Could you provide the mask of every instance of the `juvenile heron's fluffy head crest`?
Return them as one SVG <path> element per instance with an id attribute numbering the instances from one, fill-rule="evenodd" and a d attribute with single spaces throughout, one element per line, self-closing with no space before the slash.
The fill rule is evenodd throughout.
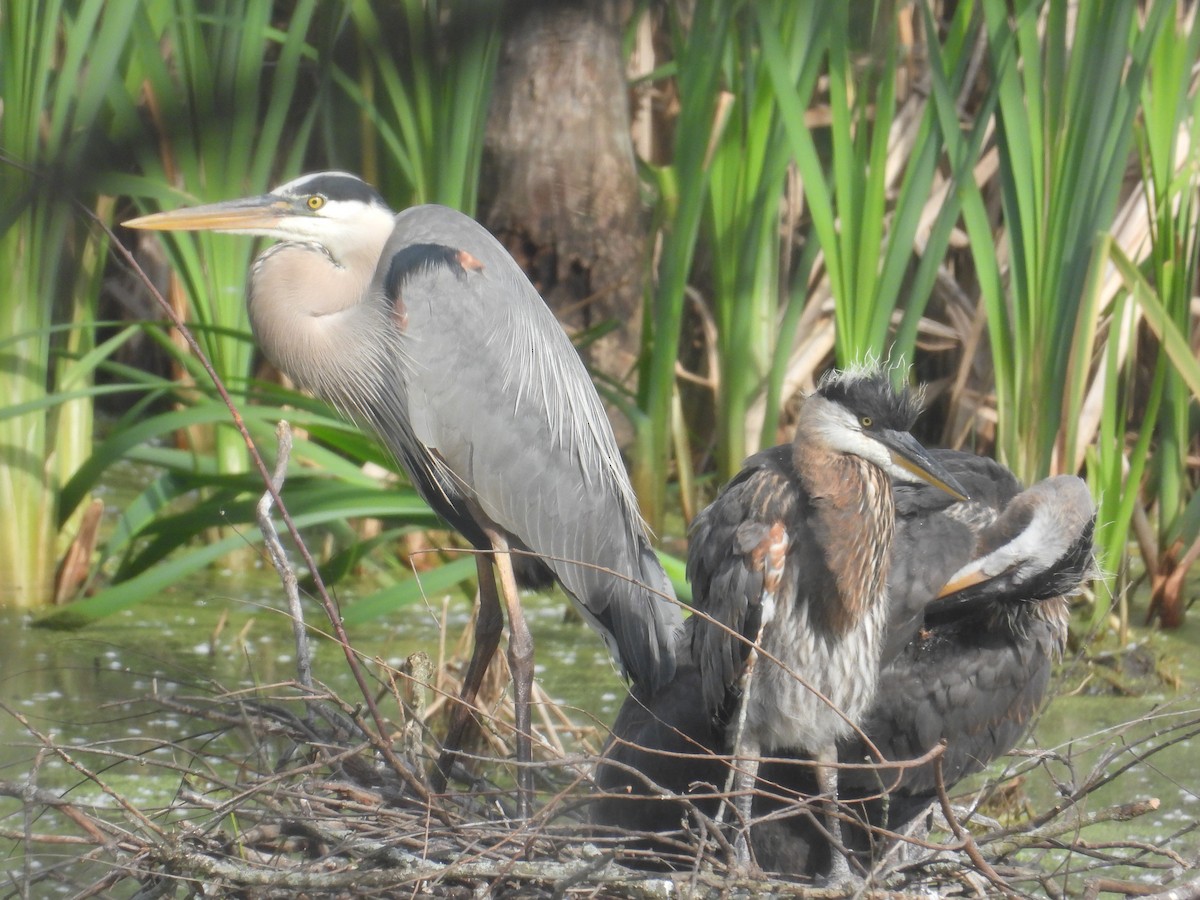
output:
<path id="1" fill-rule="evenodd" d="M 899 365 L 883 366 L 873 362 L 866 362 L 841 370 L 829 370 L 820 378 L 815 394 L 836 403 L 861 416 L 869 416 L 877 425 L 900 431 L 909 431 L 923 408 L 924 388 L 913 388 L 903 383 L 898 387 L 894 387 L 892 373 L 900 371 Z"/>

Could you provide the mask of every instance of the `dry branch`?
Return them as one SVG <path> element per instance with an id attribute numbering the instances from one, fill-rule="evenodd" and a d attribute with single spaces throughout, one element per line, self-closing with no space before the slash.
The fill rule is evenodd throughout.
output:
<path id="1" fill-rule="evenodd" d="M 422 896 L 630 897 L 755 895 L 768 890 L 775 896 L 837 897 L 844 893 L 807 884 L 739 877 L 728 869 L 729 842 L 715 824 L 701 820 L 672 847 L 684 870 L 651 876 L 634 868 L 647 858 L 629 847 L 637 835 L 608 836 L 590 829 L 583 817 L 585 802 L 598 796 L 589 781 L 590 754 L 538 760 L 542 804 L 527 822 L 513 822 L 504 812 L 512 807 L 511 780 L 497 761 L 479 758 L 475 790 L 436 798 L 441 819 L 410 793 L 355 722 L 344 713 L 347 701 L 294 684 L 221 694 L 146 698 L 177 714 L 210 724 L 201 737 L 175 745 L 176 760 L 204 761 L 204 766 L 126 757 L 101 747 L 70 747 L 76 771 L 92 773 L 74 798 L 22 782 L 0 782 L 0 795 L 17 799 L 32 815 L 53 814 L 66 824 L 61 835 L 7 828 L 3 836 L 22 843 L 29 855 L 83 851 L 75 864 L 54 870 L 83 893 L 107 894 L 125 883 L 172 885 L 206 884 L 211 892 L 259 897 Z M 902 847 L 872 872 L 873 896 L 902 897 L 924 892 L 1027 896 L 1055 885 L 1063 853 L 1069 853 L 1082 891 L 1133 880 L 1122 873 L 1138 870 L 1186 877 L 1188 861 L 1175 850 L 1135 841 L 1089 842 L 1088 830 L 1101 822 L 1126 820 L 1157 809 L 1155 801 L 1142 800 L 1081 813 L 1077 804 L 1058 809 L 1028 830 L 1005 828 L 970 835 L 945 796 L 942 805 L 955 836 L 950 842 L 904 837 Z M 140 809 L 96 773 L 132 765 L 155 766 L 181 782 L 167 809 Z M 1197 727 L 1191 719 L 1157 730 L 1153 745 L 1130 742 L 1126 759 L 1142 758 Z M 242 753 L 212 750 L 213 727 L 244 748 Z M 43 876 L 34 869 L 23 875 L 25 895 L 40 895 Z M 59 759 L 67 750 L 30 728 L 30 733 Z M 570 754 L 579 743 L 560 727 L 557 739 Z M 1077 792 L 1107 781 L 1106 776 L 1090 772 Z M 418 743 L 411 752 L 432 757 L 438 747 Z M 564 710 L 552 709 L 546 721 L 570 722 Z M 87 798 L 107 791 L 109 802 L 98 805 Z M 405 765 L 419 771 L 419 761 L 406 757 Z M 1026 764 L 1043 766 L 1045 754 Z"/>

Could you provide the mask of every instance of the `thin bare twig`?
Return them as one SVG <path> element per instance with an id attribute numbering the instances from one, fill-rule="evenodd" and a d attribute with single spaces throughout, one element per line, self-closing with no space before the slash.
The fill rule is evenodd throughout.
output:
<path id="1" fill-rule="evenodd" d="M 1014 897 L 1018 896 L 991 866 L 983 856 L 970 833 L 958 823 L 947 792 L 940 757 L 934 761 L 934 775 L 938 797 L 945 820 L 977 869 L 1006 897 Z"/>
<path id="2" fill-rule="evenodd" d="M 298 587 L 298 580 L 271 518 L 271 511 L 274 496 L 282 492 L 293 442 L 290 424 L 282 419 L 276 426 L 278 449 L 276 464 L 271 482 L 274 490 L 265 492 L 256 506 L 256 516 L 266 549 L 284 587 L 293 628 L 297 657 L 297 678 L 302 687 L 313 689 L 311 653 Z"/>

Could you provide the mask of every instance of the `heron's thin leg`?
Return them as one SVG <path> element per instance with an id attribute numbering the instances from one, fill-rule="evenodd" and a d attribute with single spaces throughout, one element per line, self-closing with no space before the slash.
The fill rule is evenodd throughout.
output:
<path id="1" fill-rule="evenodd" d="M 736 772 L 735 785 L 736 794 L 734 803 L 740 819 L 740 829 L 734 844 L 736 865 L 743 870 L 749 869 L 751 863 L 750 840 L 750 830 L 755 789 L 760 762 L 761 750 L 757 742 L 750 741 L 744 749 L 745 757 L 735 757 Z"/>
<path id="2" fill-rule="evenodd" d="M 450 723 L 431 783 L 433 790 L 439 793 L 443 791 L 462 744 L 467 727 L 473 720 L 473 712 L 477 693 L 498 645 L 503 628 L 503 621 L 491 555 L 482 553 L 476 555 L 478 582 L 479 606 L 475 627 L 473 652 L 465 675 L 457 703 L 453 705 Z"/>
<path id="3" fill-rule="evenodd" d="M 742 696 L 738 706 L 738 713 L 732 747 L 732 768 L 725 787 L 727 795 L 731 789 L 735 792 L 734 804 L 740 820 L 740 830 L 734 844 L 736 864 L 743 869 L 748 868 L 750 861 L 749 834 L 755 788 L 761 753 L 758 741 L 745 741 L 745 729 L 755 670 L 759 656 L 758 650 L 767 623 L 764 619 L 760 626 L 754 642 L 750 649 L 742 677 Z M 723 805 L 716 818 L 719 825 L 724 811 Z"/>
<path id="4" fill-rule="evenodd" d="M 506 538 L 496 530 L 488 529 L 488 535 L 495 550 L 495 559 L 500 578 L 500 586 L 507 609 L 509 622 L 508 659 L 514 687 L 514 703 L 517 749 L 518 815 L 523 818 L 529 817 L 533 792 L 531 703 L 533 671 L 533 640 L 524 617 Z"/>
<path id="5" fill-rule="evenodd" d="M 832 885 L 844 884 L 855 880 L 849 866 L 842 839 L 841 820 L 838 814 L 838 772 L 836 765 L 838 758 L 836 745 L 830 744 L 819 749 L 815 755 L 817 780 L 820 793 L 824 797 L 825 811 L 825 823 L 831 843 L 831 863 L 827 881 Z"/>

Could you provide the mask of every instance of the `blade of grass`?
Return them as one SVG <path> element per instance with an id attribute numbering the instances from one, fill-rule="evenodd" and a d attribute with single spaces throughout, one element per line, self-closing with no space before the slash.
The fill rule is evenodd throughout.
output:
<path id="1" fill-rule="evenodd" d="M 632 481 L 651 529 L 661 530 L 665 504 L 665 484 L 671 455 L 671 409 L 687 286 L 708 188 L 708 150 L 712 142 L 717 104 L 721 57 L 711 49 L 724 46 L 729 29 L 730 5 L 716 0 L 698 0 L 687 34 L 676 24 L 677 58 L 680 62 L 678 84 L 681 107 L 675 135 L 676 153 L 671 173 L 662 183 L 675 185 L 664 223 L 662 251 L 656 277 L 646 281 L 656 287 L 647 299 L 643 340 L 645 348 L 639 379 L 638 406 L 642 415 L 634 418 L 635 442 L 632 464 Z"/>
<path id="2" fill-rule="evenodd" d="M 9 346 L 0 373 L 0 397 L 26 412 L 0 420 L 0 504 L 7 512 L 0 522 L 0 604 L 26 606 L 50 602 L 59 535 L 55 517 L 59 485 L 88 453 L 92 424 L 86 389 L 87 369 L 69 361 L 89 356 L 103 249 L 88 246 L 89 234 L 81 225 L 76 202 L 103 212 L 111 207 L 97 200 L 93 177 L 99 136 L 107 125 L 103 94 L 123 56 L 132 5 L 89 0 L 68 4 L 49 0 L 7 5 L 0 17 L 0 95 L 4 98 L 0 129 L 5 175 L 0 180 L 0 317 L 5 335 L 30 335 L 30 339 Z M 41 400 L 57 392 L 62 403 L 44 406 Z M 70 327 L 57 332 L 51 327 L 56 321 Z"/>

